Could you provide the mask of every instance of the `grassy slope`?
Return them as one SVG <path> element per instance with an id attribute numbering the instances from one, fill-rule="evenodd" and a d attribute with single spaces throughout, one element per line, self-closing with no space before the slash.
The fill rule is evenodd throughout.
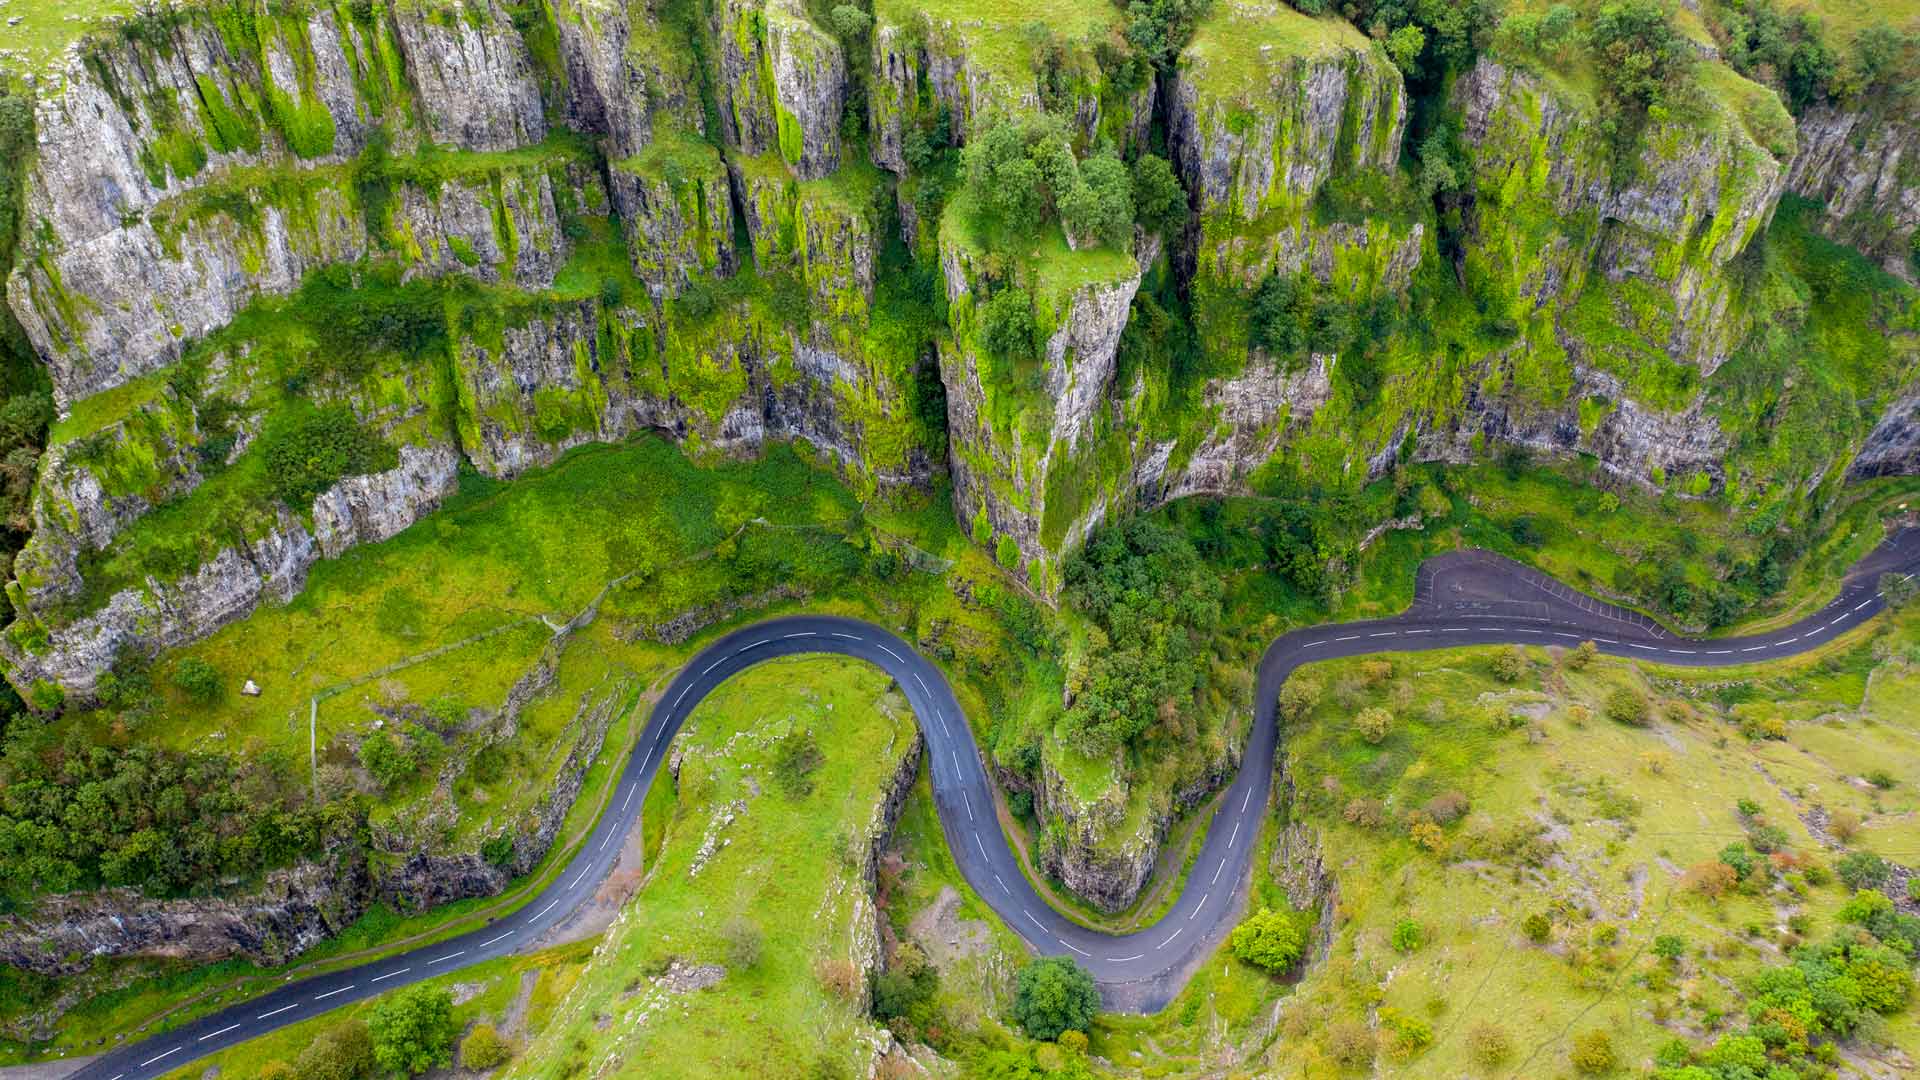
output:
<path id="1" fill-rule="evenodd" d="M 1410 1060 L 1382 1059 L 1387 1075 L 1482 1075 L 1466 1056 L 1466 1031 L 1478 1021 L 1505 1026 L 1517 1051 L 1496 1075 L 1556 1075 L 1565 1070 L 1569 1036 L 1595 1027 L 1610 1032 L 1623 1062 L 1638 1063 L 1674 1034 L 1699 1042 L 1740 1014 L 1738 980 L 1781 955 L 1789 914 L 1809 915 L 1814 938 L 1828 933 L 1845 888 L 1805 885 L 1711 902 L 1677 887 L 1678 873 L 1744 836 L 1733 804 L 1744 797 L 1762 805 L 1764 820 L 1787 830 L 1793 850 L 1832 862 L 1797 816 L 1805 806 L 1877 805 L 1861 844 L 1913 856 L 1915 787 L 1906 767 L 1892 791 L 1864 793 L 1857 771 L 1911 748 L 1920 718 L 1899 702 L 1920 661 L 1920 611 L 1882 621 L 1816 656 L 1762 668 L 1700 673 L 1602 661 L 1582 673 L 1566 669 L 1547 651 L 1529 650 L 1530 672 L 1511 687 L 1491 677 L 1488 649 L 1395 656 L 1393 677 L 1370 689 L 1360 679 L 1360 660 L 1314 665 L 1301 673 L 1333 689 L 1321 706 L 1289 734 L 1288 754 L 1305 816 L 1322 830 L 1340 886 L 1339 925 L 1331 958 L 1308 976 L 1281 1026 L 1290 1051 L 1275 1060 L 1283 1076 L 1308 1074 L 1323 1054 L 1326 1026 L 1383 1004 L 1430 1021 L 1437 1037 L 1432 1049 Z M 1473 813 L 1448 831 L 1445 861 L 1418 850 L 1396 823 L 1374 831 L 1343 823 L 1341 811 L 1350 798 L 1381 798 L 1394 819 L 1446 789 L 1469 795 Z M 1599 707 L 1611 687 L 1642 686 L 1659 702 L 1654 726 L 1635 730 L 1600 718 Z M 1371 703 L 1394 711 L 1395 730 L 1380 746 L 1369 746 L 1350 730 L 1346 718 Z M 1493 839 L 1516 832 L 1546 837 L 1554 853 L 1531 863 L 1502 854 Z M 1687 959 L 1675 978 L 1645 951 L 1657 934 L 1677 934 L 1688 941 Z M 1389 932 L 1407 917 L 1423 925 L 1428 944 L 1406 956 L 1389 946 Z M 1551 947 L 1530 946 L 1518 929 L 1522 916 L 1550 912 L 1556 925 Z M 1883 1037 L 1910 1054 L 1920 1047 L 1912 1010 L 1890 1019 Z M 1748 741 L 1740 731 L 1763 728 L 1761 711 L 1793 717 L 1784 740 Z M 1619 932 L 1611 946 L 1595 936 L 1602 926 Z"/>
<path id="2" fill-rule="evenodd" d="M 865 1021 L 853 1006 L 823 985 L 819 973 L 853 954 L 860 919 L 871 916 L 851 843 L 870 825 L 879 793 L 913 736 L 911 713 L 884 673 L 857 662 L 838 659 L 786 659 L 759 666 L 727 683 L 697 709 L 678 738 L 678 795 L 661 858 L 612 929 L 555 1019 L 509 1076 L 544 1076 L 590 1059 L 596 1075 L 691 1077 L 754 1074 L 770 1062 L 807 1063 L 859 1058 Z M 825 761 L 811 776 L 812 793 L 795 799 L 777 783 L 774 766 L 779 739 L 803 729 L 813 732 Z M 647 982 L 675 960 L 730 968 L 714 988 L 676 998 Z M 757 962 L 743 969 L 732 957 L 723 931 L 737 919 L 752 923 L 763 942 Z M 711 837 L 725 845 L 701 858 Z"/>

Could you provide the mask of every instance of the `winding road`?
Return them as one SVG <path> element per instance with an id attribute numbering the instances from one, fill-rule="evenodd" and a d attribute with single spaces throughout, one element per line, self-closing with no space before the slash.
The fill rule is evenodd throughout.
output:
<path id="1" fill-rule="evenodd" d="M 1884 605 L 1875 586 L 1882 572 L 1920 573 L 1920 527 L 1894 534 L 1848 572 L 1837 600 L 1790 626 L 1754 636 L 1698 640 L 1673 637 L 1642 615 L 1593 599 L 1518 563 L 1480 551 L 1437 555 L 1418 568 L 1414 605 L 1394 618 L 1326 625 L 1291 632 L 1272 642 L 1258 665 L 1256 716 L 1240 768 L 1220 802 L 1188 879 L 1171 909 L 1148 929 L 1118 937 L 1081 927 L 1050 908 L 1030 887 L 999 827 L 988 775 L 954 695 L 941 671 L 906 642 L 873 624 L 846 618 L 806 615 L 772 619 L 725 635 L 706 648 L 672 681 L 651 714 L 604 813 L 575 857 L 547 889 L 509 916 L 464 935 L 339 972 L 285 984 L 273 992 L 102 1054 L 72 1075 L 79 1080 L 147 1080 L 201 1057 L 357 1000 L 518 950 L 572 915 L 611 871 L 680 724 L 708 693 L 740 670 L 775 657 L 831 652 L 873 663 L 890 674 L 911 703 L 925 738 L 935 800 L 954 859 L 974 890 L 1040 954 L 1070 955 L 1093 973 L 1110 1008 L 1156 1010 L 1172 999 L 1191 967 L 1214 949 L 1235 922 L 1274 775 L 1277 691 L 1301 663 L 1380 652 L 1497 644 L 1568 645 L 1592 639 L 1604 653 L 1687 666 L 1746 664 L 1802 653 L 1877 615 Z"/>

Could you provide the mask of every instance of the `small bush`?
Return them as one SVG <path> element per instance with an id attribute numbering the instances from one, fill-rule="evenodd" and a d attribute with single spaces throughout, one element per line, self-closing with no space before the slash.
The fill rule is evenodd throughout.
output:
<path id="1" fill-rule="evenodd" d="M 1531 942 L 1542 944 L 1550 939 L 1552 932 L 1552 922 L 1546 914 L 1537 912 L 1528 915 L 1522 922 L 1522 931 Z"/>
<path id="2" fill-rule="evenodd" d="M 1837 875 L 1850 888 L 1855 890 L 1883 888 L 1891 877 L 1891 870 L 1883 858 L 1870 852 L 1856 851 L 1843 856 L 1836 866 Z"/>
<path id="3" fill-rule="evenodd" d="M 211 704 L 217 702 L 224 694 L 218 670 L 202 659 L 190 657 L 176 663 L 169 679 L 188 699 L 198 704 Z"/>
<path id="4" fill-rule="evenodd" d="M 1850 841 L 1857 833 L 1862 823 L 1861 816 L 1855 811 L 1848 809 L 1835 810 L 1829 817 L 1828 827 L 1834 837 L 1844 842 Z"/>
<path id="5" fill-rule="evenodd" d="M 348 405 L 333 405 L 278 415 L 269 420 L 258 441 L 273 492 L 292 510 L 305 511 L 316 497 L 343 478 L 392 469 L 398 462 L 397 451 L 360 423 Z"/>
<path id="6" fill-rule="evenodd" d="M 1392 716 L 1386 710 L 1378 707 L 1371 707 L 1361 711 L 1354 719 L 1354 728 L 1367 743 L 1376 745 L 1384 741 L 1390 732 L 1392 725 Z"/>
<path id="7" fill-rule="evenodd" d="M 1695 864 L 1684 873 L 1681 880 L 1682 887 L 1709 898 L 1718 898 L 1729 892 L 1738 884 L 1739 876 L 1734 868 L 1719 860 L 1711 860 Z"/>
<path id="8" fill-rule="evenodd" d="M 811 793 L 813 789 L 811 774 L 824 763 L 824 758 L 811 731 L 792 732 L 780 741 L 774 765 L 774 775 L 777 782 L 790 798 L 801 798 Z"/>
<path id="9" fill-rule="evenodd" d="M 1372 1063 L 1377 1049 L 1376 1035 L 1364 1023 L 1350 1020 L 1334 1024 L 1328 1032 L 1328 1052 L 1335 1061 L 1346 1068 L 1354 1070 L 1363 1069 Z"/>
<path id="10" fill-rule="evenodd" d="M 1467 1033 L 1468 1052 L 1475 1063 L 1490 1069 L 1496 1067 L 1510 1058 L 1513 1051 L 1512 1038 L 1504 1028 L 1492 1022 L 1482 1021 L 1475 1024 Z"/>
<path id="11" fill-rule="evenodd" d="M 1510 647 L 1496 652 L 1492 661 L 1492 670 L 1495 677 L 1504 683 L 1515 683 L 1525 676 L 1529 667 L 1522 652 L 1518 648 Z"/>
<path id="12" fill-rule="evenodd" d="M 459 1055 L 462 1068 L 479 1071 L 490 1070 L 506 1063 L 512 1055 L 511 1047 L 492 1025 L 483 1023 L 476 1025 L 460 1043 Z"/>
<path id="13" fill-rule="evenodd" d="M 1633 726 L 1645 726 L 1650 720 L 1649 704 L 1644 694 L 1630 687 L 1622 687 L 1612 692 L 1606 701 L 1605 712 L 1608 717 L 1616 722 Z"/>
<path id="14" fill-rule="evenodd" d="M 1290 721 L 1299 720 L 1319 704 L 1323 693 L 1322 683 L 1295 673 L 1281 688 L 1278 698 L 1278 709 L 1283 718 Z"/>
<path id="15" fill-rule="evenodd" d="M 1403 953 L 1410 953 L 1419 949 L 1424 941 L 1424 931 L 1419 923 L 1411 919 L 1400 919 L 1392 930 L 1391 943 L 1395 949 Z"/>
<path id="16" fill-rule="evenodd" d="M 723 932 L 726 945 L 726 953 L 729 967 L 738 972 L 753 968 L 759 961 L 762 950 L 762 935 L 758 925 L 745 917 L 736 917 L 728 923 Z"/>
<path id="17" fill-rule="evenodd" d="M 1456 790 L 1447 790 L 1429 800 L 1423 807 L 1424 812 L 1437 823 L 1443 825 L 1449 824 L 1465 816 L 1471 808 L 1471 802 L 1465 794 Z"/>
<path id="18" fill-rule="evenodd" d="M 1591 1029 L 1574 1036 L 1569 1058 L 1571 1063 L 1578 1072 L 1589 1075 L 1598 1075 L 1612 1070 L 1618 1061 L 1610 1036 L 1605 1030 Z"/>
<path id="19" fill-rule="evenodd" d="M 368 1025 L 356 1018 L 323 1030 L 295 1059 L 295 1071 L 302 1080 L 356 1080 L 371 1073 L 375 1064 L 373 1045 Z"/>
<path id="20" fill-rule="evenodd" d="M 1565 655 L 1564 664 L 1572 670 L 1583 670 L 1590 666 L 1598 654 L 1596 642 L 1588 640 L 1580 643 Z"/>
<path id="21" fill-rule="evenodd" d="M 1342 812 L 1342 818 L 1347 822 L 1364 828 L 1377 829 L 1385 824 L 1387 817 L 1384 804 L 1377 799 L 1357 798 L 1348 802 Z"/>

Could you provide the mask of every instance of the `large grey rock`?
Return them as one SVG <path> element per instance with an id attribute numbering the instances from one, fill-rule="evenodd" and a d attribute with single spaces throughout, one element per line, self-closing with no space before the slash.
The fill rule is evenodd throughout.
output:
<path id="1" fill-rule="evenodd" d="M 415 90 L 425 134 L 436 143 L 472 150 L 500 151 L 538 143 L 547 136 L 545 113 L 529 50 L 497 0 L 460 0 L 451 6 L 397 5 L 396 22 L 400 43 Z"/>
<path id="2" fill-rule="evenodd" d="M 1895 400 L 1869 434 L 1847 471 L 1848 480 L 1870 479 L 1875 477 L 1920 475 L 1920 389 L 1914 389 Z"/>
<path id="3" fill-rule="evenodd" d="M 831 173 L 839 163 L 841 114 L 846 90 L 845 58 L 838 41 L 810 21 L 800 0 L 719 0 L 713 6 L 713 37 L 718 51 L 716 85 L 721 96 L 721 122 L 727 143 L 747 155 L 756 156 L 776 151 L 804 179 L 818 179 Z"/>

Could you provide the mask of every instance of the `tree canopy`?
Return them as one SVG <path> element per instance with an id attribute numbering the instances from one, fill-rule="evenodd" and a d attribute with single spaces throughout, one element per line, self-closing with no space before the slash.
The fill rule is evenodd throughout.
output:
<path id="1" fill-rule="evenodd" d="M 1067 1030 L 1086 1031 L 1099 1005 L 1099 996 L 1091 975 L 1067 957 L 1048 957 L 1032 961 L 1021 970 L 1017 978 L 1014 1017 L 1029 1035 L 1036 1039 L 1054 1040 Z"/>

